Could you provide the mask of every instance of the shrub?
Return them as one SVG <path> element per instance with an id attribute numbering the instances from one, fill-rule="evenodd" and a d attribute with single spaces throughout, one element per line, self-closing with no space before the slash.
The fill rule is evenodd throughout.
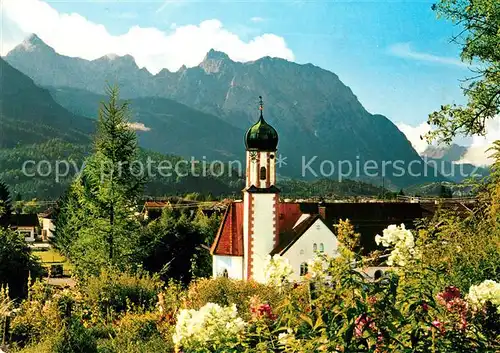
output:
<path id="1" fill-rule="evenodd" d="M 62 322 L 57 301 L 51 301 L 52 293 L 51 289 L 41 282 L 35 282 L 29 289 L 29 295 L 27 299 L 22 301 L 17 311 L 10 324 L 10 338 L 12 342 L 22 347 L 28 345 L 41 342 L 45 338 L 58 332 L 62 327 Z"/>
<path id="2" fill-rule="evenodd" d="M 154 308 L 161 285 L 160 280 L 154 276 L 150 276 L 146 273 L 140 273 L 133 274 L 117 272 L 109 272 L 103 271 L 99 277 L 90 277 L 80 288 L 84 297 L 85 302 L 92 307 L 96 308 L 101 317 L 107 318 L 115 314 L 123 313 L 128 310 L 149 310 Z"/>
<path id="3" fill-rule="evenodd" d="M 167 340 L 162 336 L 160 327 L 161 321 L 161 314 L 158 312 L 151 312 L 142 314 L 126 313 L 116 325 L 113 335 L 107 339 L 99 341 L 99 352 L 104 353 L 133 353 L 166 352 L 173 352 L 174 346 L 170 336 Z"/>
<path id="4" fill-rule="evenodd" d="M 224 306 L 235 304 L 240 316 L 246 320 L 251 317 L 250 306 L 250 298 L 257 295 L 262 301 L 270 304 L 275 308 L 284 296 L 278 288 L 258 283 L 254 281 L 244 281 L 234 280 L 223 277 L 219 277 L 214 279 L 201 279 L 194 282 L 189 286 L 185 303 L 186 308 L 199 309 L 208 303 L 215 303 Z"/>

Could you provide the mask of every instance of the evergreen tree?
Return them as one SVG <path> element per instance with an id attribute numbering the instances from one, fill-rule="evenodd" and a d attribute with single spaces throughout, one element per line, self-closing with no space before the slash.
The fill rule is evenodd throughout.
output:
<path id="1" fill-rule="evenodd" d="M 32 255 L 30 249 L 22 235 L 7 228 L 0 228 L 0 287 L 5 286 L 9 286 L 9 291 L 13 298 L 22 297 L 26 295 L 29 275 L 33 279 L 40 277 L 42 270 L 40 264 Z"/>
<path id="2" fill-rule="evenodd" d="M 12 205 L 10 193 L 8 188 L 6 184 L 2 181 L 0 181 L 0 226 L 5 227 L 9 225 L 10 218 L 12 213 Z"/>
<path id="3" fill-rule="evenodd" d="M 136 244 L 139 232 L 139 224 L 134 214 L 144 181 L 136 162 L 137 154 L 137 136 L 129 127 L 129 113 L 128 104 L 119 102 L 118 88 L 108 88 L 109 101 L 101 103 L 93 154 L 86 160 L 86 164 L 81 174 L 77 176 L 63 202 L 56 223 L 56 241 L 59 247 L 75 264 L 80 275 L 98 274 L 103 267 L 110 266 L 127 267 L 135 264 Z"/>

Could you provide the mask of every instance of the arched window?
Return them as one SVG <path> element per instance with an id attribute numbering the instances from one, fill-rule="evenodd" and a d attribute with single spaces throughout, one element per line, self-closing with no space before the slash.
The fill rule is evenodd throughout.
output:
<path id="1" fill-rule="evenodd" d="M 300 276 L 305 276 L 308 272 L 308 267 L 307 262 L 306 264 L 305 262 L 300 265 Z"/>
<path id="2" fill-rule="evenodd" d="M 317 245 L 315 242 L 313 245 L 313 251 L 316 252 L 317 250 Z"/>
<path id="3" fill-rule="evenodd" d="M 322 243 L 321 242 L 319 246 L 319 250 L 322 254 L 324 251 L 324 244 Z"/>
<path id="4" fill-rule="evenodd" d="M 228 270 L 224 268 L 221 274 L 222 276 L 223 277 L 228 278 L 229 276 L 228 274 Z"/>
<path id="5" fill-rule="evenodd" d="M 301 249 L 300 251 L 300 255 L 304 255 L 305 252 L 304 249 Z"/>
<path id="6" fill-rule="evenodd" d="M 261 180 L 265 180 L 267 176 L 266 168 L 265 167 L 261 167 L 260 170 L 260 178 Z"/>

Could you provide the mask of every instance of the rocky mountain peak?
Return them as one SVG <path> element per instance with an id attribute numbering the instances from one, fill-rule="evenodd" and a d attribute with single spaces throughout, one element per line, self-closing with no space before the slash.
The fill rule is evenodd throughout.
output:
<path id="1" fill-rule="evenodd" d="M 27 37 L 24 41 L 13 49 L 12 52 L 48 52 L 55 53 L 54 49 L 49 46 L 37 35 L 33 33 Z"/>
<path id="2" fill-rule="evenodd" d="M 228 63 L 232 61 L 226 53 L 214 50 L 215 49 L 211 49 L 206 55 L 202 62 L 200 63 L 199 67 L 203 68 L 206 73 L 216 73 L 220 71 L 223 65 Z"/>

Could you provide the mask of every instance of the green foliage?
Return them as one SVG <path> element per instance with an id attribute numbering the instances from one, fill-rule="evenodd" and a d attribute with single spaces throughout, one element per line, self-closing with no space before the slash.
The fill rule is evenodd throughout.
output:
<path id="1" fill-rule="evenodd" d="M 278 289 L 271 286 L 264 285 L 253 281 L 239 281 L 233 280 L 223 277 L 219 277 L 214 279 L 201 279 L 191 283 L 187 291 L 187 295 L 185 301 L 185 306 L 190 309 L 199 309 L 207 303 L 215 303 L 225 307 L 235 303 L 238 311 L 242 318 L 247 319 L 251 317 L 250 308 L 250 302 L 252 297 L 257 296 L 263 301 L 271 304 L 276 307 L 283 298 Z"/>
<path id="2" fill-rule="evenodd" d="M 0 226 L 6 227 L 9 223 L 9 220 L 12 213 L 12 205 L 11 196 L 8 188 L 6 184 L 2 181 L 0 181 Z"/>
<path id="3" fill-rule="evenodd" d="M 189 209 L 182 210 L 165 208 L 161 217 L 149 223 L 142 232 L 138 247 L 141 251 L 140 260 L 146 270 L 159 273 L 162 279 L 166 280 L 172 278 L 181 281 L 186 284 L 196 277 L 206 277 L 211 275 L 211 257 L 209 253 L 209 247 L 213 241 L 219 220 L 217 214 L 207 218 L 199 211 L 192 216 Z"/>
<path id="4" fill-rule="evenodd" d="M 86 302 L 91 304 L 92 308 L 95 308 L 94 312 L 103 318 L 109 317 L 132 310 L 145 312 L 154 309 L 161 286 L 161 283 L 158 278 L 141 272 L 133 274 L 114 272 L 103 272 L 97 277 L 90 277 L 80 288 L 81 294 Z"/>
<path id="5" fill-rule="evenodd" d="M 0 286 L 8 286 L 11 297 L 16 298 L 25 296 L 27 292 L 28 277 L 37 278 L 42 272 L 40 264 L 32 254 L 23 236 L 9 229 L 0 228 Z"/>
<path id="6" fill-rule="evenodd" d="M 462 47 L 461 57 L 464 62 L 470 64 L 475 75 L 469 79 L 463 90 L 468 99 L 467 106 L 448 105 L 442 106 L 440 110 L 429 115 L 429 123 L 438 128 L 428 135 L 429 139 L 439 138 L 445 142 L 450 143 L 455 135 L 460 133 L 469 135 L 478 134 L 484 134 L 486 121 L 495 117 L 500 111 L 500 48 L 498 44 L 500 40 L 500 6 L 496 0 L 466 0 L 462 1 L 452 0 L 441 0 L 432 8 L 437 12 L 438 16 L 452 21 L 459 27 L 460 33 L 452 39 Z"/>
<path id="7" fill-rule="evenodd" d="M 118 104 L 118 89 L 109 89 L 109 102 L 101 104 L 94 152 L 87 160 L 86 165 L 82 172 L 75 180 L 65 198 L 59 214 L 61 218 L 57 220 L 55 234 L 57 246 L 75 265 L 77 274 L 82 276 L 91 275 L 98 275 L 102 268 L 116 266 L 123 269 L 133 264 L 140 225 L 134 215 L 135 206 L 144 182 L 133 162 L 137 154 L 137 143 L 135 133 L 128 128 L 128 109 L 126 103 Z"/>
<path id="8" fill-rule="evenodd" d="M 284 180 L 279 182 L 278 186 L 282 191 L 280 195 L 283 197 L 316 197 L 320 195 L 324 198 L 353 197 L 364 196 L 373 196 L 382 195 L 384 192 L 389 194 L 389 191 L 365 182 L 346 179 L 344 179 L 340 182 L 332 179 L 322 179 L 313 181 L 291 180 Z"/>
<path id="9" fill-rule="evenodd" d="M 359 250 L 360 240 L 360 233 L 356 233 L 353 226 L 348 219 L 345 220 L 339 220 L 339 224 L 335 225 L 337 232 L 336 231 L 338 241 L 347 249 L 352 252 Z"/>
<path id="10" fill-rule="evenodd" d="M 161 352 L 173 352 L 174 348 L 171 340 L 163 336 L 162 329 L 161 317 L 159 313 L 148 312 L 143 314 L 135 314 L 127 313 L 118 321 L 112 337 L 108 339 L 102 339 L 99 343 L 99 352 L 106 353 L 138 353 Z"/>

